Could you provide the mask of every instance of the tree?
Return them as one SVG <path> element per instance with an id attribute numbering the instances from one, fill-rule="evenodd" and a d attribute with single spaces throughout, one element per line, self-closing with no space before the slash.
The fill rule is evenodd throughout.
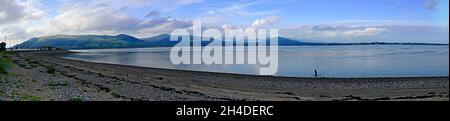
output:
<path id="1" fill-rule="evenodd" d="M 6 43 L 5 42 L 1 42 L 0 45 L 0 51 L 6 51 Z"/>

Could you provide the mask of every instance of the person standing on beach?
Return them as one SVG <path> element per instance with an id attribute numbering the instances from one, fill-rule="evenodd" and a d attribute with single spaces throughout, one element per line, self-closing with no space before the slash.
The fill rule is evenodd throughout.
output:
<path id="1" fill-rule="evenodd" d="M 317 69 L 314 70 L 315 76 L 316 78 L 318 75 Z"/>

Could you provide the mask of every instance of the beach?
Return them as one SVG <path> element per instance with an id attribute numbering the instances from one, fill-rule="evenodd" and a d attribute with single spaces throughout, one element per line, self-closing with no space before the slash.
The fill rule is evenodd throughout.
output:
<path id="1" fill-rule="evenodd" d="M 9 74 L 1 76 L 0 95 L 0 100 L 12 100 L 73 101 L 77 100 L 86 101 L 448 101 L 449 89 L 448 76 L 440 77 L 393 77 L 361 78 L 325 78 L 291 77 L 260 76 L 205 72 L 152 68 L 88 62 L 62 58 L 62 56 L 73 52 L 62 50 L 54 51 L 39 51 L 19 52 L 7 55 L 12 61 Z"/>

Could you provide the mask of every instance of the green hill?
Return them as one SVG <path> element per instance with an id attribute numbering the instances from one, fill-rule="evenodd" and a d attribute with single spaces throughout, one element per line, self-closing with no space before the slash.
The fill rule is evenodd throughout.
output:
<path id="1" fill-rule="evenodd" d="M 34 48 L 50 46 L 59 48 L 68 49 L 86 49 L 109 48 L 123 48 L 142 47 L 146 47 L 150 45 L 147 42 L 125 34 L 121 34 L 116 36 L 98 35 L 61 35 L 49 36 L 33 38 L 23 43 L 15 46 L 21 48 Z"/>

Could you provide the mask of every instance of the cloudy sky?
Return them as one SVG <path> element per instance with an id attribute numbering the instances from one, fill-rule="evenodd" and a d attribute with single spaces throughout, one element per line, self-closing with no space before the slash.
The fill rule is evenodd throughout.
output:
<path id="1" fill-rule="evenodd" d="M 418 42 L 449 43 L 449 38 L 449 6 L 448 0 L 0 0 L 0 37 L 6 36 L 19 42 L 24 41 L 33 37 L 61 34 L 79 35 L 86 34 L 98 34 L 114 35 L 123 33 L 138 37 L 149 37 L 164 33 L 169 33 L 176 28 L 190 28 L 193 20 L 201 20 L 205 27 L 223 28 L 267 27 L 280 29 L 280 36 L 306 41 L 331 42 L 369 42 L 373 41 L 396 42 Z"/>

